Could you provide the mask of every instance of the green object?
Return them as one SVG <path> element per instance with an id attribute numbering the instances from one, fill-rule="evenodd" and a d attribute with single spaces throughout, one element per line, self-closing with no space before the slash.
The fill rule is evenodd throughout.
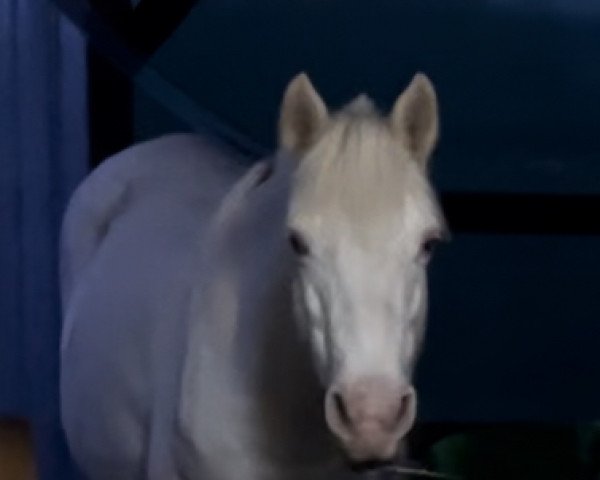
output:
<path id="1" fill-rule="evenodd" d="M 589 447 L 592 443 L 591 438 L 598 440 L 598 430 L 593 434 L 587 430 L 586 442 L 582 442 L 580 433 L 577 428 L 545 427 L 525 427 L 495 426 L 482 428 L 461 434 L 451 435 L 434 444 L 430 452 L 430 468 L 435 471 L 469 480 L 571 480 L 594 479 L 593 473 L 590 468 Z M 585 449 L 586 455 L 581 455 Z"/>

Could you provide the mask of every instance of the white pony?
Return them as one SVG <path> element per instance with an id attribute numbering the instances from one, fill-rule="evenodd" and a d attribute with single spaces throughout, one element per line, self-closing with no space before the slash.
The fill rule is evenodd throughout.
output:
<path id="1" fill-rule="evenodd" d="M 410 377 L 424 332 L 426 311 L 426 267 L 433 243 L 444 235 L 444 220 L 427 177 L 427 161 L 437 140 L 438 120 L 435 92 L 426 76 L 418 73 L 397 100 L 389 117 L 382 117 L 363 95 L 339 112 L 331 115 L 305 74 L 291 80 L 282 102 L 279 151 L 272 162 L 260 162 L 245 172 L 232 155 L 193 135 L 174 135 L 137 145 L 114 156 L 89 176 L 75 192 L 65 216 L 62 235 L 61 269 L 64 321 L 61 350 L 62 418 L 72 455 L 91 480 L 293 480 L 335 479 L 355 476 L 348 466 L 393 459 L 415 418 L 416 396 Z"/>

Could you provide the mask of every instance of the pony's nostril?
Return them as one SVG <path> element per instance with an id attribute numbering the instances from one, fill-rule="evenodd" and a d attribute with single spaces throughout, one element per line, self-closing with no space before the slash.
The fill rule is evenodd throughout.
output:
<path id="1" fill-rule="evenodd" d="M 403 419 L 408 412 L 409 410 L 411 400 L 411 396 L 410 394 L 406 394 L 401 397 L 399 407 L 397 414 L 396 421 L 398 423 Z"/>
<path id="2" fill-rule="evenodd" d="M 393 428 L 403 430 L 410 427 L 414 421 L 416 397 L 414 391 L 410 391 L 401 395 L 398 405 L 395 421 L 393 424 Z"/>
<path id="3" fill-rule="evenodd" d="M 347 426 L 351 425 L 351 420 L 345 403 L 343 398 L 341 394 L 336 391 L 333 395 L 333 400 L 340 420 Z"/>

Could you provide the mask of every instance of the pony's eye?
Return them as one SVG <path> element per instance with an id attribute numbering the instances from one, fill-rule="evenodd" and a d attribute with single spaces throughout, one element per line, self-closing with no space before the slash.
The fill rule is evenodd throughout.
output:
<path id="1" fill-rule="evenodd" d="M 430 259 L 440 241 L 440 238 L 436 236 L 433 236 L 426 239 L 423 243 L 421 247 L 421 254 L 426 260 Z"/>
<path id="2" fill-rule="evenodd" d="M 292 230 L 289 234 L 288 238 L 292 249 L 296 255 L 301 256 L 306 256 L 311 252 L 306 241 L 299 232 Z"/>

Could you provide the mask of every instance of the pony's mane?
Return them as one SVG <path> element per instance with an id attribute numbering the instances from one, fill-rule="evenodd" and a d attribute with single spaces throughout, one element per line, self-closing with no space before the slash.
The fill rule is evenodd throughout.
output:
<path id="1" fill-rule="evenodd" d="M 373 102 L 367 95 L 362 94 L 357 97 L 351 102 L 342 110 L 341 115 L 363 117 L 376 116 L 378 115 L 375 106 Z"/>
<path id="2" fill-rule="evenodd" d="M 368 97 L 361 95 L 331 117 L 328 125 L 317 142 L 300 162 L 296 175 L 296 192 L 303 200 L 297 203 L 309 214 L 316 212 L 330 212 L 337 219 L 343 221 L 345 217 L 360 230 L 370 230 L 380 219 L 398 215 L 409 202 L 415 215 L 437 216 L 436 201 L 425 175 L 398 138 L 394 136 L 387 118 L 381 115 Z"/>

